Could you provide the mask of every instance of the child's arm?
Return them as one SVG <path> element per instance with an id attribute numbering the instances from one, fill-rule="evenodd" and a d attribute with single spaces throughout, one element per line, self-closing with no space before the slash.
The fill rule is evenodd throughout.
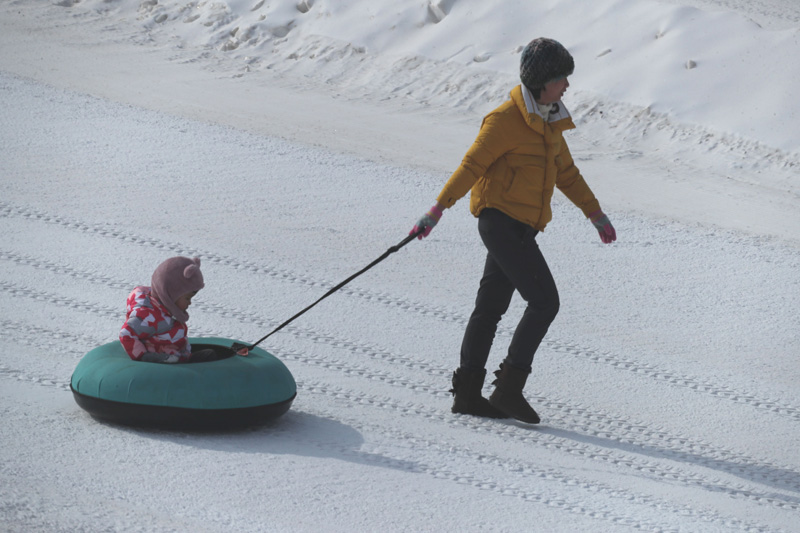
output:
<path id="1" fill-rule="evenodd" d="M 148 346 L 147 339 L 155 333 L 155 328 L 148 325 L 147 317 L 143 318 L 139 315 L 138 310 L 134 310 L 123 325 L 119 335 L 120 341 L 125 350 L 130 357 L 135 360 L 141 360 L 144 353 L 154 353 L 154 346 Z"/>
<path id="2" fill-rule="evenodd" d="M 123 326 L 120 333 L 120 341 L 131 359 L 139 361 L 161 363 L 177 363 L 184 359 L 188 358 L 188 355 L 184 355 L 180 352 L 174 354 L 175 350 L 168 350 L 165 352 L 157 352 L 154 344 L 148 341 L 148 328 L 142 326 L 141 320 L 131 317 Z"/>

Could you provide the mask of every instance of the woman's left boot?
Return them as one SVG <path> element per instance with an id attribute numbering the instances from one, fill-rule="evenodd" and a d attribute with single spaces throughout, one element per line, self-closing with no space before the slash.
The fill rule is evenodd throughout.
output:
<path id="1" fill-rule="evenodd" d="M 452 383 L 453 387 L 449 392 L 453 393 L 454 397 L 454 402 L 451 410 L 453 413 L 474 415 L 475 416 L 493 418 L 508 418 L 507 415 L 490 405 L 487 399 L 482 396 L 481 391 L 483 386 L 486 373 L 485 369 L 478 370 L 459 368 L 453 375 Z"/>
<path id="2" fill-rule="evenodd" d="M 492 383 L 497 386 L 488 401 L 490 405 L 513 418 L 531 424 L 536 424 L 540 423 L 540 417 L 523 396 L 522 392 L 530 371 L 520 369 L 503 362 L 495 373 L 497 379 Z"/>

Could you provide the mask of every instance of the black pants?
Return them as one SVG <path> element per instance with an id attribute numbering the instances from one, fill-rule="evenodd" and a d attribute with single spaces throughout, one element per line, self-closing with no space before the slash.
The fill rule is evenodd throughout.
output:
<path id="1" fill-rule="evenodd" d="M 559 309 L 559 295 L 552 275 L 535 239 L 538 232 L 530 226 L 518 221 L 495 209 L 484 209 L 479 216 L 479 232 L 488 251 L 483 276 L 481 280 L 474 309 L 467 326 L 461 348 L 461 368 L 480 369 L 485 368 L 499 321 L 508 308 L 514 291 L 518 291 L 528 305 L 516 329 L 509 347 L 508 356 L 505 361 L 512 366 L 530 371 L 534 355 Z"/>

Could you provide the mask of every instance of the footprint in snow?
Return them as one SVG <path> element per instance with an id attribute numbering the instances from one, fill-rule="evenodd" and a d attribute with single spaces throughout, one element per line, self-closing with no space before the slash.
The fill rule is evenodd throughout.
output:
<path id="1" fill-rule="evenodd" d="M 301 12 L 301 13 L 305 13 L 309 12 L 313 5 L 314 1 L 315 0 L 300 0 L 296 5 L 297 10 Z"/>
<path id="2" fill-rule="evenodd" d="M 431 0 L 428 4 L 428 12 L 429 16 L 436 25 L 443 20 L 448 15 L 456 0 Z"/>
<path id="3" fill-rule="evenodd" d="M 279 26 L 271 28 L 268 30 L 274 37 L 278 38 L 282 38 L 286 37 L 291 30 L 291 25 L 287 25 L 283 26 Z"/>

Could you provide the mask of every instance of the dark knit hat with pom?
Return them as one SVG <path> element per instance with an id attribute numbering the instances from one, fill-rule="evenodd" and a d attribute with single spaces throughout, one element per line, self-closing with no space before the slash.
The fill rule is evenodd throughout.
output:
<path id="1" fill-rule="evenodd" d="M 204 287 L 204 280 L 200 268 L 200 259 L 196 257 L 192 258 L 182 257 L 173 257 L 160 264 L 152 275 L 151 284 L 151 292 L 170 313 L 174 318 L 183 323 L 187 321 L 189 317 L 188 313 L 178 308 L 175 302 L 178 298 L 192 292 L 198 291 Z"/>
<path id="2" fill-rule="evenodd" d="M 543 88 L 545 84 L 571 75 L 574 70 L 574 60 L 565 47 L 555 40 L 546 38 L 538 38 L 531 41 L 524 49 L 521 56 L 520 69 L 520 80 L 531 92 Z"/>

